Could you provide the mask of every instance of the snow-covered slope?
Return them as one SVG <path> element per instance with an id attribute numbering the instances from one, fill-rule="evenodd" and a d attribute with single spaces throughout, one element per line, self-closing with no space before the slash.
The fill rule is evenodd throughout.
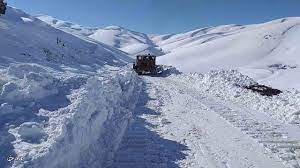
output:
<path id="1" fill-rule="evenodd" d="M 262 24 L 244 26 L 236 25 L 230 25 L 201 29 L 182 34 L 175 35 L 167 37 L 159 36 L 153 38 L 161 48 L 169 53 L 159 58 L 159 63 L 173 65 L 185 72 L 207 72 L 213 69 L 238 69 L 243 73 L 252 77 L 260 82 L 282 88 L 300 88 L 299 83 L 295 77 L 300 75 L 300 68 L 299 70 L 300 58 L 299 56 L 300 48 L 297 44 L 300 42 L 299 33 L 300 35 L 300 18 L 287 18 L 285 19 L 276 20 Z"/>
<path id="2" fill-rule="evenodd" d="M 92 28 L 84 27 L 80 25 L 64 21 L 60 20 L 57 19 L 51 16 L 43 15 L 38 15 L 37 18 L 45 22 L 54 27 L 64 30 L 68 32 L 71 32 L 72 34 L 76 34 L 84 36 L 88 36 L 93 34 L 98 28 Z"/>
<path id="3" fill-rule="evenodd" d="M 110 26 L 103 29 L 101 29 L 97 30 L 93 35 L 89 36 L 90 37 L 96 40 L 117 48 L 132 55 L 143 54 L 151 53 L 152 54 L 158 55 L 162 55 L 163 53 L 149 38 L 146 34 L 136 32 L 128 30 L 122 27 L 114 26 Z"/>
<path id="4" fill-rule="evenodd" d="M 1 55 L 1 66 L 6 66 L 10 63 L 21 62 L 31 62 L 45 64 L 57 64 L 74 66 L 81 65 L 79 66 L 86 65 L 91 67 L 96 66 L 101 66 L 105 64 L 114 65 L 123 65 L 131 59 L 127 55 L 112 48 L 93 41 L 83 40 L 74 36 L 56 29 L 55 29 L 41 21 L 24 13 L 19 10 L 13 9 L 9 9 L 6 15 L 0 17 L 0 27 L 1 31 L 0 35 Z"/>
<path id="5" fill-rule="evenodd" d="M 97 167 L 103 163 L 118 146 L 123 135 L 125 128 L 132 118 L 132 113 L 140 86 L 140 82 L 136 75 L 124 67 L 132 59 L 125 53 L 91 39 L 78 37 L 54 28 L 43 22 L 17 9 L 8 7 L 6 15 L 0 15 L 0 147 L 0 167 L 30 167 L 34 168 L 43 167 L 55 168 L 60 167 Z"/>
<path id="6" fill-rule="evenodd" d="M 54 27 L 73 34 L 85 37 L 88 37 L 97 41 L 105 44 L 119 49 L 133 56 L 140 54 L 147 54 L 149 53 L 157 55 L 162 55 L 163 53 L 160 48 L 155 45 L 146 34 L 133 31 L 117 26 L 110 26 L 103 28 L 88 28 L 75 24 L 59 20 L 54 18 L 50 16 L 41 15 L 36 17 Z"/>

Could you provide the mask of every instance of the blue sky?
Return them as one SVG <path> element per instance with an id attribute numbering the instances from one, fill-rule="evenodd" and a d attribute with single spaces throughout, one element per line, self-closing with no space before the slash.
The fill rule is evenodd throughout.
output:
<path id="1" fill-rule="evenodd" d="M 94 26 L 103 27 L 113 25 L 122 26 L 140 32 L 157 34 L 185 32 L 197 28 L 227 24 L 245 24 L 258 23 L 289 16 L 300 16 L 300 0 L 85 0 L 6 0 L 10 5 L 22 9 L 31 14 L 47 14 L 63 20 L 74 22 L 86 26 Z"/>

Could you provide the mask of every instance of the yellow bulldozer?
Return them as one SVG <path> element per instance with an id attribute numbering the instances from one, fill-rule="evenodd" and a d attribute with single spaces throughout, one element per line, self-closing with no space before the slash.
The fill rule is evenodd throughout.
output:
<path id="1" fill-rule="evenodd" d="M 149 55 L 140 55 L 136 56 L 136 60 L 134 64 L 133 63 L 133 68 L 138 75 L 157 75 L 158 73 L 158 68 L 156 64 L 156 56 L 148 54 Z"/>

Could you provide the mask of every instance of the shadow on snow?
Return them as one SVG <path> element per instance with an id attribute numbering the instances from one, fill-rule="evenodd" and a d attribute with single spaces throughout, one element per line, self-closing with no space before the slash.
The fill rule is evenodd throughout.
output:
<path id="1" fill-rule="evenodd" d="M 30 99 L 19 101 L 12 101 L 0 100 L 0 105 L 4 103 L 8 103 L 14 107 L 14 108 L 18 107 L 22 110 L 11 112 L 6 114 L 2 114 L 0 120 L 0 142 L 1 146 L 0 155 L 0 167 L 10 167 L 13 162 L 8 162 L 7 159 L 9 156 L 16 157 L 14 150 L 13 142 L 16 140 L 13 134 L 10 133 L 9 130 L 11 126 L 18 127 L 22 124 L 28 122 L 35 122 L 41 124 L 47 124 L 49 119 L 47 116 L 42 116 L 38 114 L 39 110 L 42 109 L 49 111 L 49 113 L 68 106 L 70 105 L 70 101 L 67 97 L 73 89 L 77 89 L 81 86 L 73 86 L 70 84 L 61 83 L 56 85 L 60 93 L 40 99 L 36 100 Z M 22 141 L 33 144 L 37 144 L 41 143 L 40 139 L 34 139 L 34 137 L 31 139 L 22 139 Z M 87 81 L 83 81 L 84 84 Z M 47 138 L 46 136 L 41 138 Z"/>
<path id="2" fill-rule="evenodd" d="M 146 106 L 149 101 L 154 100 L 148 96 L 148 94 L 146 91 L 146 84 L 144 84 L 143 87 L 144 88 L 139 98 L 139 101 L 135 110 L 134 119 L 132 123 L 128 127 L 119 148 L 114 157 L 113 163 L 109 166 L 105 167 L 114 168 L 130 168 L 128 167 L 151 168 L 163 167 L 170 168 L 179 168 L 178 162 L 186 158 L 186 154 L 183 152 L 189 150 L 188 147 L 178 142 L 163 138 L 157 133 L 148 128 L 155 128 L 155 125 L 146 121 L 142 116 L 145 115 L 161 116 L 160 112 L 149 108 Z"/>

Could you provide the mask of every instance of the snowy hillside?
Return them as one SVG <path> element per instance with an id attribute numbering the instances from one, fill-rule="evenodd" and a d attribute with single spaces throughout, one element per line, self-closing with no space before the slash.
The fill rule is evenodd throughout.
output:
<path id="1" fill-rule="evenodd" d="M 156 55 L 164 55 L 158 59 L 160 64 L 172 65 L 185 72 L 200 72 L 205 73 L 217 69 L 236 69 L 262 83 L 279 88 L 300 88 L 299 81 L 294 77 L 300 75 L 300 69 L 298 68 L 300 61 L 298 54 L 300 49 L 297 45 L 300 39 L 298 38 L 300 31 L 300 18 L 288 18 L 276 20 L 267 23 L 251 25 L 228 25 L 198 29 L 189 32 L 178 34 L 154 35 L 148 35 L 128 30 L 124 28 L 116 26 L 112 26 L 102 29 L 84 28 L 81 26 L 61 21 L 41 15 L 40 19 L 45 21 L 53 26 L 71 33 L 79 34 L 90 37 L 96 40 L 117 48 L 133 56 L 137 54 L 146 53 L 150 53 Z"/>
<path id="2" fill-rule="evenodd" d="M 93 34 L 98 28 L 92 28 L 84 27 L 80 25 L 64 21 L 59 20 L 51 16 L 43 15 L 38 15 L 37 18 L 45 22 L 54 27 L 61 29 L 65 31 L 70 32 L 73 34 L 76 34 L 84 36 L 88 36 Z"/>
<path id="3" fill-rule="evenodd" d="M 88 36 L 98 41 L 100 41 L 111 46 L 118 48 L 123 51 L 128 53 L 131 55 L 144 54 L 151 53 L 157 55 L 162 55 L 163 53 L 149 38 L 146 34 L 136 32 L 128 30 L 124 28 L 116 26 L 110 26 L 103 29 L 100 29 L 90 36 Z"/>
<path id="4" fill-rule="evenodd" d="M 151 53 L 157 55 L 162 55 L 163 53 L 160 48 L 155 45 L 146 34 L 133 31 L 117 26 L 110 26 L 103 28 L 86 28 L 77 24 L 67 22 L 56 19 L 50 16 L 41 15 L 37 17 L 41 20 L 57 28 L 70 33 L 81 36 L 88 37 L 97 41 L 119 49 L 129 54 L 133 57 L 138 54 L 146 54 Z"/>
<path id="5" fill-rule="evenodd" d="M 90 39 L 79 38 L 70 34 L 54 28 L 43 22 L 17 9 L 9 7 L 5 16 L 0 16 L 0 144 L 1 148 L 0 155 L 0 167 L 53 167 L 84 167 L 80 164 L 89 165 L 100 165 L 109 157 L 109 153 L 115 150 L 120 142 L 126 126 L 132 118 L 132 110 L 135 105 L 137 94 L 139 93 L 140 83 L 136 75 L 123 66 L 132 60 L 126 53 Z M 110 140 L 113 136 L 114 141 Z"/>
<path id="6" fill-rule="evenodd" d="M 42 64 L 55 64 L 57 63 L 67 65 L 78 65 L 82 66 L 85 65 L 93 67 L 102 66 L 106 64 L 113 65 L 122 65 L 130 60 L 127 55 L 120 52 L 114 52 L 115 49 L 90 41 L 84 41 L 74 36 L 53 28 L 43 22 L 20 11 L 15 9 L 9 9 L 7 15 L 0 17 L 1 24 L 0 26 L 1 32 L 0 37 L 1 39 L 0 46 L 6 50 L 1 50 L 1 66 L 6 66 L 10 63 L 21 62 L 38 62 Z"/>
<path id="7" fill-rule="evenodd" d="M 165 39 L 157 37 L 154 38 L 162 49 L 170 52 L 159 59 L 159 63 L 173 65 L 185 72 L 207 72 L 213 69 L 238 69 L 243 73 L 263 83 L 280 88 L 300 88 L 299 82 L 296 77 L 300 75 L 300 56 L 299 58 L 300 47 L 297 45 L 300 41 L 299 35 L 300 33 L 300 18 L 288 18 L 277 20 L 262 24 L 242 26 L 236 25 L 221 26 L 217 27 L 201 29 L 194 31 L 169 37 Z"/>

